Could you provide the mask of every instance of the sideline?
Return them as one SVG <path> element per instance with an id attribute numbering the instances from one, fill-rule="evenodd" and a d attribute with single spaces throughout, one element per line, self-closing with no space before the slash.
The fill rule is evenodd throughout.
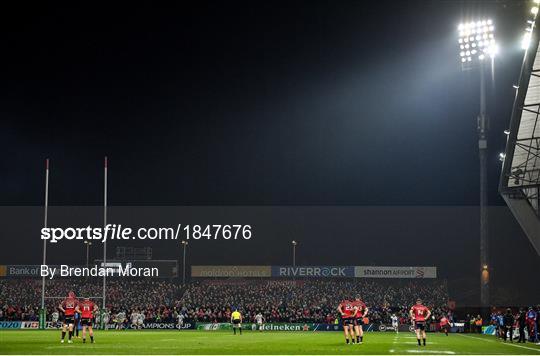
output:
<path id="1" fill-rule="evenodd" d="M 525 349 L 531 350 L 535 351 L 540 352 L 540 348 L 527 347 L 527 346 L 512 344 L 514 343 L 505 343 L 503 342 L 499 344 L 502 344 L 512 346 Z M 496 342 L 498 341 L 486 339 L 484 338 L 471 336 L 458 333 L 455 334 L 464 337 L 475 339 L 487 342 Z"/>

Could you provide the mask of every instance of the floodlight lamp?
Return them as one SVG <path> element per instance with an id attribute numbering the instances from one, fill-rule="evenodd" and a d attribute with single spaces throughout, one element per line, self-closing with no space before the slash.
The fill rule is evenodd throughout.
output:
<path id="1" fill-rule="evenodd" d="M 533 3 L 538 4 L 540 4 L 540 0 L 533 0 Z"/>
<path id="2" fill-rule="evenodd" d="M 500 161 L 504 161 L 505 159 L 505 155 L 506 157 L 505 153 L 500 153 L 499 155 L 499 159 Z"/>
<path id="3" fill-rule="evenodd" d="M 531 12 L 533 15 L 537 15 L 538 13 L 538 7 L 535 6 L 531 8 Z"/>
<path id="4" fill-rule="evenodd" d="M 504 130 L 504 134 L 508 136 L 510 134 L 510 130 L 509 129 L 505 129 L 507 130 Z"/>
<path id="5" fill-rule="evenodd" d="M 484 54 L 480 54 L 478 58 L 480 59 L 478 60 L 482 60 L 486 57 L 485 56 Z"/>

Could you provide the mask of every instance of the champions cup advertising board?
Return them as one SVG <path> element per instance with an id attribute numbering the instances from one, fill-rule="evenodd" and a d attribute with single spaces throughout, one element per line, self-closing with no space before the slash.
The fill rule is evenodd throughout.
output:
<path id="1" fill-rule="evenodd" d="M 437 278 L 437 267 L 405 267 L 383 266 L 356 266 L 354 274 L 356 278 L 421 278 L 419 279 L 428 278 Z"/>

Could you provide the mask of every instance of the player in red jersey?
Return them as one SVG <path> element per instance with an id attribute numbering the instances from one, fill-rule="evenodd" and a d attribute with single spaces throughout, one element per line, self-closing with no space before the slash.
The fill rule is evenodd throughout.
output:
<path id="1" fill-rule="evenodd" d="M 64 319 L 62 329 L 62 334 L 61 343 L 64 343 L 65 336 L 66 332 L 67 328 L 69 332 L 68 343 L 72 343 L 72 339 L 74 323 L 75 312 L 78 302 L 74 292 L 70 291 L 67 297 L 58 307 L 60 311 L 64 313 Z"/>
<path id="2" fill-rule="evenodd" d="M 91 343 L 94 343 L 93 330 L 93 320 L 94 314 L 98 309 L 97 305 L 92 302 L 88 297 L 85 297 L 83 301 L 76 306 L 76 311 L 81 314 L 81 323 L 83 327 L 82 334 L 83 343 L 87 342 L 86 341 L 86 330 L 88 327 Z"/>
<path id="3" fill-rule="evenodd" d="M 447 337 L 448 335 L 449 327 L 450 327 L 448 319 L 443 315 L 440 320 L 440 327 L 445 333 Z"/>
<path id="4" fill-rule="evenodd" d="M 426 331 L 425 333 L 426 322 L 431 315 L 430 311 L 427 307 L 423 305 L 421 299 L 417 299 L 416 304 L 412 306 L 409 313 L 411 318 L 414 323 L 415 332 L 417 337 L 418 345 L 421 346 L 421 338 L 423 341 L 423 345 L 426 346 Z"/>
<path id="5" fill-rule="evenodd" d="M 357 310 L 355 316 L 355 322 L 354 327 L 356 335 L 356 342 L 360 344 L 363 342 L 363 329 L 364 319 L 368 313 L 368 309 L 365 303 L 361 299 L 361 298 L 358 294 L 352 304 Z"/>
<path id="6" fill-rule="evenodd" d="M 353 345 L 355 343 L 354 334 L 354 325 L 355 317 L 357 309 L 350 300 L 343 300 L 339 305 L 337 309 L 341 316 L 344 330 L 345 339 L 347 344 L 349 344 L 349 335 L 350 337 L 350 341 Z"/>

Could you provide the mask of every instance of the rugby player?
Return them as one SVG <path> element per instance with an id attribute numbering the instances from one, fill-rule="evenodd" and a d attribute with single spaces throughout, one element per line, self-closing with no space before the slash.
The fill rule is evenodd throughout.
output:
<path id="1" fill-rule="evenodd" d="M 423 341 L 423 345 L 426 346 L 426 332 L 425 330 L 426 326 L 426 322 L 431 315 L 431 311 L 427 307 L 423 305 L 421 299 L 417 299 L 416 304 L 412 306 L 409 312 L 412 322 L 413 320 L 416 335 L 417 339 L 418 345 L 421 346 L 421 340 Z"/>
<path id="2" fill-rule="evenodd" d="M 352 343 L 353 344 L 355 343 L 354 334 L 354 324 L 357 308 L 355 308 L 352 302 L 348 300 L 344 300 L 339 304 L 337 309 L 341 316 L 346 342 L 346 344 Z"/>
<path id="3" fill-rule="evenodd" d="M 398 332 L 399 334 L 399 321 L 398 317 L 394 314 L 392 314 L 391 317 L 392 326 L 397 334 Z"/>
<path id="4" fill-rule="evenodd" d="M 142 329 L 144 325 L 145 316 L 143 311 L 142 310 L 138 313 L 137 324 L 137 329 Z"/>
<path id="5" fill-rule="evenodd" d="M 93 326 L 93 320 L 94 314 L 98 309 L 97 305 L 92 302 L 88 297 L 85 297 L 81 303 L 76 306 L 76 311 L 81 314 L 82 332 L 82 337 L 83 343 L 86 343 L 86 331 L 88 327 L 91 343 L 94 343 Z"/>
<path id="6" fill-rule="evenodd" d="M 77 300 L 74 292 L 70 291 L 64 301 L 59 305 L 58 309 L 64 314 L 64 318 L 62 328 L 62 332 L 61 343 L 64 343 L 66 333 L 66 329 L 68 332 L 68 343 L 72 343 L 75 309 L 78 304 L 78 300 Z"/>
<path id="7" fill-rule="evenodd" d="M 440 327 L 443 332 L 448 336 L 449 328 L 450 327 L 448 319 L 443 315 L 440 320 Z"/>
<path id="8" fill-rule="evenodd" d="M 233 329 L 234 334 L 236 335 L 236 330 L 238 327 L 240 335 L 242 334 L 242 329 L 241 325 L 242 321 L 242 316 L 240 312 L 239 312 L 237 308 L 236 307 L 231 315 L 231 322 Z"/>
<path id="9" fill-rule="evenodd" d="M 131 323 L 131 328 L 133 329 L 137 329 L 137 323 L 139 316 L 138 310 L 136 309 L 131 313 L 130 317 Z"/>
<path id="10" fill-rule="evenodd" d="M 258 312 L 255 317 L 255 320 L 257 325 L 257 329 L 262 332 L 264 328 L 263 322 L 264 324 L 264 319 L 263 315 L 259 312 Z"/>
<path id="11" fill-rule="evenodd" d="M 364 319 L 368 313 L 368 309 L 365 303 L 361 300 L 360 296 L 357 295 L 351 305 L 356 308 L 356 312 L 355 317 L 354 326 L 356 337 L 356 342 L 360 344 L 363 342 L 363 329 Z"/>

